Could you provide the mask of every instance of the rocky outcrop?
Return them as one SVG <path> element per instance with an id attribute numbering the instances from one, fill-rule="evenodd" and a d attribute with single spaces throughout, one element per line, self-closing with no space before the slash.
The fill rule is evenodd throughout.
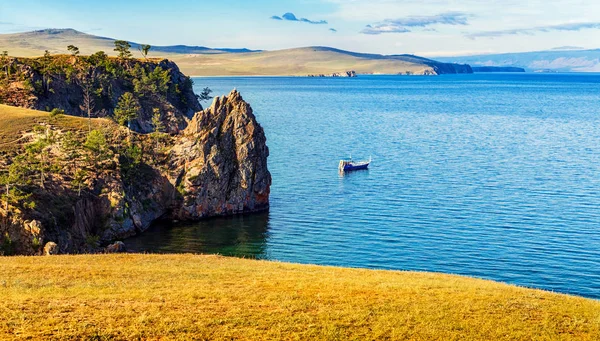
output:
<path id="1" fill-rule="evenodd" d="M 147 180 L 128 193 L 120 181 L 113 181 L 104 197 L 110 202 L 109 219 L 101 239 L 105 242 L 128 237 L 144 231 L 156 220 L 162 218 L 183 221 L 193 221 L 211 217 L 257 212 L 268 210 L 271 179 L 267 166 L 267 160 L 269 153 L 263 128 L 257 122 L 250 105 L 244 101 L 239 92 L 234 90 L 227 96 L 215 98 L 211 107 L 196 114 L 186 129 L 175 137 L 168 158 L 169 162 L 165 170 L 147 169 Z"/>
<path id="2" fill-rule="evenodd" d="M 41 250 L 43 244 L 45 230 L 40 221 L 36 220 L 25 220 L 19 213 L 11 215 L 2 209 L 0 209 L 0 256 L 4 255 L 23 254 L 38 254 Z"/>
<path id="3" fill-rule="evenodd" d="M 0 254 L 49 254 L 42 245 L 51 245 L 52 253 L 113 252 L 123 252 L 124 246 L 113 242 L 143 232 L 157 219 L 169 219 L 183 221 L 193 221 L 211 217 L 257 212 L 268 210 L 271 179 L 267 166 L 268 150 L 264 130 L 258 123 L 251 107 L 236 90 L 226 96 L 215 98 L 211 107 L 195 114 L 186 129 L 177 134 L 168 137 L 163 156 L 166 162 L 142 164 L 137 168 L 133 179 L 126 179 L 119 170 L 118 157 L 109 162 L 114 165 L 89 182 L 94 184 L 80 196 L 63 179 L 66 175 L 56 174 L 53 181 L 31 197 L 37 202 L 35 209 L 22 211 L 14 208 L 7 214 L 0 209 Z M 140 134 L 139 139 L 148 137 Z"/>
<path id="4" fill-rule="evenodd" d="M 267 168 L 267 158 L 269 153 L 263 128 L 257 123 L 251 107 L 242 98 L 239 92 L 234 90 L 227 96 L 215 99 L 211 107 L 197 114 L 171 151 L 171 181 L 177 180 L 178 186 L 183 194 L 183 203 L 174 214 L 179 220 L 194 220 L 208 217 L 262 211 L 268 209 L 271 180 L 271 176 Z"/>

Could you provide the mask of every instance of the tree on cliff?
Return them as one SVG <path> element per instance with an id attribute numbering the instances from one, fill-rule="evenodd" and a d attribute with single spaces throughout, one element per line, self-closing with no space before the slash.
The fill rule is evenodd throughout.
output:
<path id="1" fill-rule="evenodd" d="M 83 149 L 82 144 L 76 137 L 76 135 L 72 132 L 66 132 L 62 137 L 60 142 L 61 154 L 61 161 L 69 165 L 72 173 L 76 172 L 78 168 L 78 162 L 82 156 Z"/>
<path id="2" fill-rule="evenodd" d="M 96 64 L 90 62 L 82 59 L 77 64 L 76 77 L 76 81 L 82 90 L 82 104 L 80 105 L 80 109 L 85 112 L 88 118 L 88 132 L 91 132 L 91 118 L 95 108 L 95 100 L 97 84 L 99 79 L 100 72 Z"/>
<path id="3" fill-rule="evenodd" d="M 72 56 L 76 56 L 80 54 L 79 48 L 73 45 L 68 45 L 67 48 L 68 51 L 71 52 Z"/>
<path id="4" fill-rule="evenodd" d="M 9 68 L 10 60 L 8 56 L 8 51 L 3 51 L 0 55 L 0 66 L 4 72 L 7 79 L 9 76 Z"/>
<path id="5" fill-rule="evenodd" d="M 41 70 L 42 78 L 42 84 L 44 92 L 44 93 L 48 93 L 50 89 L 50 85 L 51 79 L 53 72 L 52 65 L 52 61 L 53 61 L 49 51 L 45 50 L 44 56 L 40 59 L 42 66 Z"/>
<path id="6" fill-rule="evenodd" d="M 115 47 L 114 51 L 118 52 L 118 57 L 122 59 L 128 59 L 132 57 L 132 55 L 130 51 L 131 46 L 129 42 L 122 40 L 115 40 L 114 43 Z"/>
<path id="7" fill-rule="evenodd" d="M 86 170 L 82 169 L 78 169 L 73 175 L 72 186 L 77 189 L 78 196 L 80 197 L 81 195 L 82 188 L 85 184 L 88 177 L 88 173 Z"/>
<path id="8" fill-rule="evenodd" d="M 162 116 L 160 110 L 161 109 L 155 108 L 153 110 L 153 116 L 151 122 L 153 126 L 154 130 L 151 134 L 155 142 L 155 146 L 154 151 L 158 150 L 160 140 L 164 133 L 165 127 L 164 123 L 162 121 Z"/>
<path id="9" fill-rule="evenodd" d="M 50 149 L 55 141 L 54 140 L 54 135 L 50 129 L 45 127 L 37 127 L 39 128 L 34 130 L 38 133 L 45 131 L 45 134 L 40 136 L 34 141 L 25 146 L 26 163 L 30 170 L 38 173 L 39 177 L 39 184 L 41 188 L 45 188 L 46 179 L 48 175 L 54 168 L 53 160 L 50 155 Z"/>
<path id="10" fill-rule="evenodd" d="M 198 97 L 199 101 L 207 101 L 213 98 L 210 94 L 212 93 L 212 90 L 209 88 L 207 87 L 206 86 Z"/>
<path id="11" fill-rule="evenodd" d="M 0 74 L 0 103 L 3 103 L 7 95 L 8 87 L 10 83 L 10 79 L 9 70 L 10 60 L 8 57 L 8 51 L 3 51 L 0 55 L 0 67 L 2 71 Z"/>
<path id="12" fill-rule="evenodd" d="M 21 190 L 20 186 L 24 185 L 28 182 L 27 180 L 26 169 L 23 164 L 24 156 L 18 156 L 13 161 L 13 162 L 4 173 L 0 175 L 0 184 L 4 189 L 1 196 L 4 203 L 5 212 L 9 213 L 9 205 L 16 205 L 21 201 L 28 198 L 30 195 Z"/>
<path id="13" fill-rule="evenodd" d="M 127 92 L 122 95 L 114 112 L 114 118 L 117 123 L 122 126 L 126 126 L 130 129 L 130 125 L 131 121 L 137 118 L 140 107 L 132 93 Z M 130 133 L 128 129 L 128 136 L 130 136 Z"/>
<path id="14" fill-rule="evenodd" d="M 146 59 L 147 59 L 148 54 L 150 49 L 151 49 L 151 45 L 141 44 L 143 45 L 139 45 L 139 47 L 138 47 L 141 53 L 145 60 Z"/>
<path id="15" fill-rule="evenodd" d="M 90 158 L 89 160 L 93 169 L 97 171 L 101 169 L 101 165 L 109 156 L 109 146 L 106 139 L 105 135 L 101 131 L 97 130 L 92 130 L 88 135 L 84 146 L 90 153 Z"/>

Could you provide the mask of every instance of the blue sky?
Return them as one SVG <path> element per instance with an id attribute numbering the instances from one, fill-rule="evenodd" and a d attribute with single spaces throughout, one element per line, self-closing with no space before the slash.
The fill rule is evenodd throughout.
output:
<path id="1" fill-rule="evenodd" d="M 323 45 L 356 51 L 390 54 L 411 53 L 428 56 L 462 55 L 466 54 L 541 50 L 564 46 L 600 48 L 600 2 L 588 0 L 487 0 L 442 1 L 438 0 L 258 0 L 253 1 L 231 0 L 212 1 L 208 0 L 145 0 L 107 0 L 101 1 L 85 0 L 0 0 L 0 33 L 11 33 L 46 28 L 72 28 L 92 34 L 158 45 L 182 44 L 215 47 L 244 47 L 256 49 L 276 49 L 316 45 Z"/>

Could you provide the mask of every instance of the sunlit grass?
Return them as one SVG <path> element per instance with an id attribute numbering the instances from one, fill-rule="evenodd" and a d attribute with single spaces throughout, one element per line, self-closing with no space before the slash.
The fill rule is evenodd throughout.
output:
<path id="1" fill-rule="evenodd" d="M 208 256 L 180 255 L 90 255 L 78 256 L 0 258 L 0 339 L 136 339 L 277 340 L 281 339 L 358 340 L 412 339 L 417 340 L 598 340 L 600 336 L 600 302 L 479 280 L 438 274 L 375 271 L 299 265 Z"/>
<path id="2" fill-rule="evenodd" d="M 4 105 L 0 105 L 0 151 L 8 151 L 18 147 L 23 134 L 31 131 L 35 125 L 44 124 L 49 124 L 64 131 L 85 132 L 88 128 L 88 122 L 87 118 L 64 115 L 55 118 L 51 118 L 48 112 L 39 111 Z M 105 119 L 92 119 L 92 128 L 97 128 L 111 124 L 109 120 Z"/>

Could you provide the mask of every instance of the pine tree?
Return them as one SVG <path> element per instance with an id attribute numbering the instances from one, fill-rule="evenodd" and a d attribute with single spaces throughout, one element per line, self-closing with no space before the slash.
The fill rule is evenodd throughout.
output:
<path id="1" fill-rule="evenodd" d="M 131 46 L 129 42 L 122 40 L 115 40 L 114 43 L 115 47 L 114 51 L 118 53 L 118 57 L 122 59 L 128 59 L 132 57 L 132 55 L 130 51 Z"/>
<path id="2" fill-rule="evenodd" d="M 68 45 L 67 48 L 67 50 L 71 52 L 72 56 L 76 56 L 80 54 L 79 48 L 73 45 Z"/>
<path id="3" fill-rule="evenodd" d="M 165 129 L 165 126 L 162 120 L 160 109 L 154 107 L 153 112 L 153 116 L 151 122 L 154 128 L 154 131 L 152 132 L 152 136 L 155 141 L 155 153 L 157 149 L 158 151 L 159 146 L 159 142 L 162 135 Z"/>
<path id="4" fill-rule="evenodd" d="M 84 146 L 89 152 L 91 156 L 91 166 L 96 170 L 102 169 L 102 162 L 108 158 L 109 148 L 105 135 L 101 131 L 97 130 L 92 130 L 88 135 Z"/>
<path id="5" fill-rule="evenodd" d="M 28 198 L 30 195 L 22 190 L 21 186 L 28 184 L 27 168 L 22 156 L 19 156 L 14 159 L 12 164 L 7 169 L 4 173 L 0 175 L 0 184 L 4 189 L 2 192 L 1 197 L 4 202 L 4 209 L 8 214 L 10 205 L 16 205 L 21 201 Z"/>
<path id="6" fill-rule="evenodd" d="M 122 126 L 126 125 L 129 129 L 128 130 L 128 135 L 130 138 L 131 121 L 137 118 L 140 107 L 132 93 L 128 92 L 122 95 L 114 112 L 114 119 L 118 124 Z"/>
<path id="7" fill-rule="evenodd" d="M 145 60 L 146 59 L 147 59 L 148 54 L 150 49 L 151 49 L 151 45 L 141 44 L 143 45 L 139 45 L 139 47 L 138 47 L 141 53 Z"/>

